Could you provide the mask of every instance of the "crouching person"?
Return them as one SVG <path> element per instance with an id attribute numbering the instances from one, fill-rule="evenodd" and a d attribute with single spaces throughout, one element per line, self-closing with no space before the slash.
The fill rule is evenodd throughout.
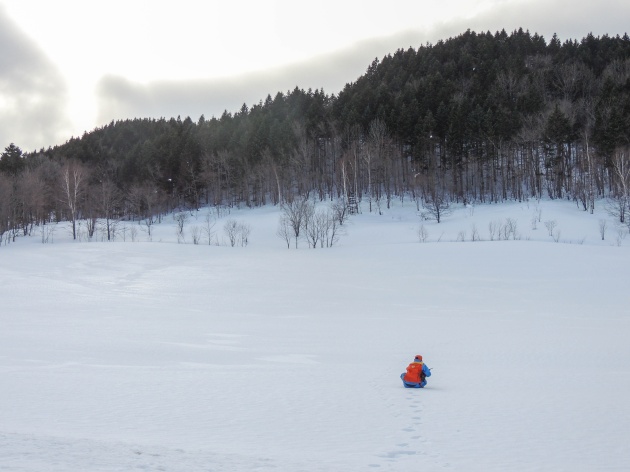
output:
<path id="1" fill-rule="evenodd" d="M 416 355 L 413 362 L 407 367 L 406 372 L 400 375 L 405 388 L 421 388 L 425 387 L 427 383 L 426 378 L 431 376 L 431 372 L 427 365 L 423 363 L 422 355 Z"/>

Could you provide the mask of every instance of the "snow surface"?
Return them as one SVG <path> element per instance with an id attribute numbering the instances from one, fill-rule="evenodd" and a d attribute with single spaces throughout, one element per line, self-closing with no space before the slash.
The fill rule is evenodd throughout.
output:
<path id="1" fill-rule="evenodd" d="M 63 225 L 45 245 L 37 234 L 0 248 L 0 471 L 436 471 L 563 471 L 630 470 L 630 318 L 629 301 L 630 239 L 600 205 L 592 216 L 566 200 L 458 207 L 440 223 L 420 220 L 414 202 L 396 203 L 381 215 L 367 212 L 351 217 L 337 246 L 327 249 L 291 249 L 275 234 L 280 212 L 276 207 L 233 211 L 219 219 L 215 227 L 220 242 L 223 222 L 232 217 L 251 226 L 248 246 L 178 244 L 172 217 L 155 226 L 151 243 L 142 231 L 134 242 L 73 242 Z M 399 376 L 418 353 L 434 371 L 425 390 L 403 389 Z M 489 224 L 509 218 L 517 224 L 517 240 L 489 241 Z M 204 209 L 188 221 L 187 230 L 204 219 Z M 609 221 L 604 241 L 598 232 L 601 219 Z M 544 221 L 557 221 L 554 236 L 550 236 Z M 428 241 L 421 244 L 417 233 L 422 222 Z M 474 224 L 482 241 L 470 242 Z"/>

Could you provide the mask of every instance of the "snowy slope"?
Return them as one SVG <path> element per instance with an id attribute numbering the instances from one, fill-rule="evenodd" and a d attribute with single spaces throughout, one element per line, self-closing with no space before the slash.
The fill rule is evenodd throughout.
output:
<path id="1" fill-rule="evenodd" d="M 276 207 L 235 211 L 216 222 L 217 235 L 227 217 L 248 223 L 252 229 L 248 247 L 177 244 L 172 219 L 157 226 L 151 241 L 102 243 L 72 242 L 66 230 L 59 228 L 51 245 L 34 236 L 0 248 L 0 401 L 0 471 L 127 471 L 132 470 L 205 471 L 285 470 L 290 471 L 441 470 L 492 471 L 625 470 L 630 462 L 630 403 L 630 318 L 628 285 L 630 242 L 601 208 L 593 216 L 564 201 L 461 207 L 439 224 L 424 220 L 427 242 L 419 243 L 420 219 L 413 203 L 398 204 L 381 215 L 365 213 L 351 218 L 338 245 L 329 249 L 288 249 L 275 233 L 280 211 Z M 422 354 L 434 373 L 425 390 L 403 389 L 398 377 L 415 354 Z M 511 218 L 517 225 L 517 240 L 489 241 L 489 224 Z M 555 236 L 549 236 L 544 221 L 557 221 Z M 599 220 L 608 219 L 608 230 L 602 242 Z M 474 224 L 482 241 L 470 241 Z"/>

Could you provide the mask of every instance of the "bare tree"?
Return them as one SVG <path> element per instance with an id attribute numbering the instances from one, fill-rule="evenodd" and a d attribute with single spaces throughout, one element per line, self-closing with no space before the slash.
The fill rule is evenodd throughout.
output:
<path id="1" fill-rule="evenodd" d="M 174 219 L 176 222 L 177 226 L 177 230 L 181 235 L 184 231 L 184 229 L 185 225 L 189 218 L 189 214 L 185 212 L 181 212 L 174 215 Z"/>
<path id="2" fill-rule="evenodd" d="M 243 223 L 240 223 L 238 229 L 238 234 L 240 239 L 241 245 L 242 246 L 247 246 L 249 241 L 249 236 L 251 233 L 251 226 L 247 224 Z"/>
<path id="3" fill-rule="evenodd" d="M 298 246 L 298 241 L 303 230 L 305 230 L 308 226 L 308 221 L 314 210 L 313 204 L 304 198 L 300 197 L 288 203 L 282 205 L 283 214 L 293 232 L 295 239 L 296 249 Z"/>
<path id="4" fill-rule="evenodd" d="M 98 223 L 98 219 L 95 212 L 91 209 L 89 209 L 85 212 L 89 214 L 85 215 L 85 220 L 87 235 L 87 241 L 92 240 L 97 228 Z"/>
<path id="5" fill-rule="evenodd" d="M 343 225 L 347 220 L 349 218 L 350 214 L 349 208 L 345 200 L 340 199 L 336 201 L 331 204 L 331 210 L 335 219 L 336 219 L 339 225 Z"/>
<path id="6" fill-rule="evenodd" d="M 625 85 L 628 79 L 630 79 L 630 59 L 620 60 L 621 59 L 616 59 L 610 62 L 610 63 L 603 72 L 602 77 L 607 80 L 610 80 L 614 83 L 621 86 Z"/>
<path id="7" fill-rule="evenodd" d="M 184 167 L 183 174 L 183 179 L 184 193 L 189 196 L 193 209 L 199 209 L 201 190 L 203 187 L 204 181 L 202 173 L 194 161 L 190 157 L 181 165 Z"/>
<path id="8" fill-rule="evenodd" d="M 630 210 L 630 148 L 621 148 L 616 150 L 612 160 L 612 169 L 615 180 L 615 184 L 613 192 L 608 202 L 607 209 L 610 215 L 618 218 L 620 223 L 625 223 L 627 215 Z"/>
<path id="9" fill-rule="evenodd" d="M 85 221 L 86 234 L 86 238 L 88 241 L 92 240 L 97 229 L 98 225 L 99 209 L 97 191 L 96 186 L 86 186 L 86 187 L 82 201 L 82 206 L 81 219 Z M 81 239 L 80 230 L 77 234 L 77 238 Z"/>
<path id="10" fill-rule="evenodd" d="M 384 152 L 387 135 L 387 128 L 384 122 L 377 118 L 371 122 L 369 127 L 366 145 L 361 156 L 366 168 L 368 181 L 367 183 L 369 210 L 372 213 L 372 202 L 375 196 L 374 194 L 372 172 L 374 167 L 378 165 Z M 376 191 L 376 199 L 379 200 L 380 192 Z M 379 206 L 379 214 L 380 212 L 380 204 Z"/>
<path id="11" fill-rule="evenodd" d="M 133 185 L 135 186 L 130 187 L 126 195 L 125 200 L 127 204 L 125 213 L 133 220 L 137 217 L 138 219 L 142 219 L 144 215 L 143 212 L 143 197 L 141 187 Z"/>
<path id="12" fill-rule="evenodd" d="M 471 228 L 471 241 L 481 241 L 481 236 L 480 238 L 479 232 L 475 224 L 473 224 Z"/>
<path id="13" fill-rule="evenodd" d="M 496 221 L 490 221 L 488 225 L 489 235 L 489 237 L 490 241 L 494 241 L 497 236 L 500 223 Z"/>
<path id="14" fill-rule="evenodd" d="M 239 222 L 233 219 L 229 219 L 224 226 L 224 231 L 227 236 L 231 246 L 234 247 L 238 242 L 242 246 L 247 246 L 249 236 L 251 232 L 251 227 L 244 223 Z"/>
<path id="15" fill-rule="evenodd" d="M 44 190 L 45 184 L 39 173 L 26 168 L 23 172 L 14 177 L 14 185 L 13 200 L 16 223 L 19 224 L 24 235 L 32 234 L 33 226 L 42 222 L 43 224 L 46 203 Z"/>
<path id="16" fill-rule="evenodd" d="M 557 225 L 557 221 L 555 220 L 546 220 L 544 224 L 547 229 L 550 236 L 554 236 L 553 235 L 554 230 Z"/>
<path id="17" fill-rule="evenodd" d="M 564 100 L 566 101 L 574 99 L 578 92 L 588 93 L 594 81 L 593 73 L 582 62 L 572 62 L 563 64 L 555 68 L 555 74 L 553 78 L 553 84 L 562 94 Z"/>
<path id="18" fill-rule="evenodd" d="M 203 229 L 203 231 L 206 236 L 208 241 L 208 245 L 212 244 L 213 237 L 215 233 L 214 231 L 214 227 L 216 223 L 216 222 L 212 216 L 212 215 L 209 210 L 205 218 L 205 225 Z"/>
<path id="19" fill-rule="evenodd" d="M 423 207 L 429 215 L 439 223 L 440 223 L 443 217 L 448 215 L 452 212 L 450 198 L 445 191 L 442 191 L 434 187 L 431 191 L 427 192 L 423 201 Z"/>
<path id="20" fill-rule="evenodd" d="M 191 233 L 193 244 L 197 245 L 199 243 L 202 231 L 202 228 L 196 225 L 193 225 L 191 229 Z"/>
<path id="21" fill-rule="evenodd" d="M 270 150 L 267 147 L 263 152 L 262 158 L 265 163 L 268 167 L 270 171 L 273 175 L 273 179 L 275 183 L 276 190 L 272 194 L 272 201 L 276 204 L 282 201 L 282 185 L 279 170 L 280 170 L 273 157 Z"/>
<path id="22" fill-rule="evenodd" d="M 584 131 L 584 151 L 583 168 L 578 174 L 579 179 L 576 191 L 578 198 L 582 203 L 584 210 L 593 214 L 595 206 L 595 170 L 593 154 L 589 145 L 588 133 Z"/>
<path id="23" fill-rule="evenodd" d="M 511 69 L 506 70 L 508 71 L 500 71 L 497 75 L 494 86 L 500 93 L 506 101 L 510 101 L 512 102 L 516 101 L 517 96 L 520 91 L 518 75 Z"/>
<path id="24" fill-rule="evenodd" d="M 340 226 L 336 217 L 331 209 L 322 209 L 309 215 L 309 221 L 305 231 L 307 240 L 310 247 L 315 248 L 319 242 L 320 248 L 327 247 L 332 247 L 338 240 L 340 233 Z"/>
<path id="25" fill-rule="evenodd" d="M 520 239 L 518 234 L 517 231 L 517 221 L 514 219 L 510 218 L 506 218 L 504 227 L 505 229 L 505 239 L 508 240 L 511 234 L 513 240 Z"/>
<path id="26" fill-rule="evenodd" d="M 331 210 L 326 213 L 325 224 L 323 227 L 323 235 L 321 240 L 323 245 L 324 238 L 326 242 L 326 247 L 332 247 L 338 240 L 340 236 L 342 231 L 341 226 L 333 211 Z"/>
<path id="27" fill-rule="evenodd" d="M 600 219 L 599 222 L 599 229 L 600 235 L 602 240 L 605 240 L 605 235 L 607 227 L 607 220 L 605 219 Z"/>
<path id="28" fill-rule="evenodd" d="M 2 244 L 3 238 L 10 227 L 11 204 L 12 186 L 10 179 L 0 172 L 0 247 Z"/>
<path id="29" fill-rule="evenodd" d="M 85 171 L 79 163 L 67 163 L 62 171 L 62 198 L 63 202 L 69 211 L 72 224 L 72 229 L 73 239 L 77 240 L 76 222 L 78 215 L 80 198 L 84 190 Z"/>
<path id="30" fill-rule="evenodd" d="M 418 230 L 418 234 L 419 240 L 420 242 L 424 243 L 427 241 L 428 237 L 428 232 L 424 225 L 425 224 L 421 224 Z"/>
<path id="31" fill-rule="evenodd" d="M 115 183 L 109 179 L 101 182 L 99 191 L 101 215 L 104 220 L 107 239 L 109 241 L 113 239 L 113 234 L 115 223 L 115 216 L 116 208 L 119 206 L 121 199 L 120 193 Z"/>
<path id="32" fill-rule="evenodd" d="M 238 222 L 233 219 L 228 219 L 224 225 L 224 231 L 227 236 L 231 246 L 233 248 L 236 244 L 238 233 Z"/>
<path id="33" fill-rule="evenodd" d="M 306 125 L 302 122 L 294 122 L 292 127 L 295 138 L 295 147 L 290 156 L 289 162 L 295 173 L 295 178 L 297 182 L 299 195 L 305 195 L 308 199 L 310 188 L 310 184 L 309 180 L 311 176 L 310 165 L 314 151 L 314 141 L 309 137 Z"/>
<path id="34" fill-rule="evenodd" d="M 321 215 L 322 216 L 326 217 L 320 212 L 316 212 L 318 213 L 313 213 L 309 216 L 309 220 L 306 226 L 305 236 L 310 247 L 316 248 L 321 236 L 322 236 L 323 226 L 326 222 L 322 221 Z"/>
<path id="35" fill-rule="evenodd" d="M 49 224 L 42 224 L 40 230 L 41 234 L 41 238 L 42 244 L 52 243 L 56 226 Z M 0 244 L 1 242 L 1 234 L 0 236 Z"/>
<path id="36" fill-rule="evenodd" d="M 132 214 L 140 219 L 150 219 L 153 224 L 156 211 L 156 207 L 158 203 L 158 192 L 154 185 L 148 184 L 131 187 L 127 196 L 127 200 L 129 203 Z"/>
<path id="37" fill-rule="evenodd" d="M 293 237 L 293 233 L 292 228 L 290 222 L 286 216 L 287 215 L 282 215 L 279 220 L 277 231 L 276 233 L 278 237 L 282 238 L 286 243 L 289 250 L 290 248 L 291 241 Z"/>
<path id="38" fill-rule="evenodd" d="M 152 241 L 152 228 L 155 222 L 154 222 L 153 218 L 146 218 L 144 221 L 145 229 L 142 229 L 147 232 L 147 237 L 148 241 Z M 132 229 L 132 241 L 134 240 L 133 235 L 134 237 L 133 227 Z"/>

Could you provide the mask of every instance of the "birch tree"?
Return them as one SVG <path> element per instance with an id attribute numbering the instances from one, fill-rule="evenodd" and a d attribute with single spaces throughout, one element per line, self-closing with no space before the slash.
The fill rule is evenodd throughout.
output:
<path id="1" fill-rule="evenodd" d="M 630 148 L 622 148 L 616 150 L 612 160 L 612 171 L 615 178 L 614 184 L 615 184 L 612 196 L 609 201 L 608 210 L 611 215 L 619 219 L 619 223 L 625 223 L 627 215 L 630 210 Z"/>
<path id="2" fill-rule="evenodd" d="M 72 230 L 73 238 L 75 241 L 77 237 L 76 230 L 76 221 L 78 216 L 80 199 L 84 190 L 85 171 L 79 163 L 67 163 L 62 170 L 62 202 L 67 207 L 72 224 Z"/>

